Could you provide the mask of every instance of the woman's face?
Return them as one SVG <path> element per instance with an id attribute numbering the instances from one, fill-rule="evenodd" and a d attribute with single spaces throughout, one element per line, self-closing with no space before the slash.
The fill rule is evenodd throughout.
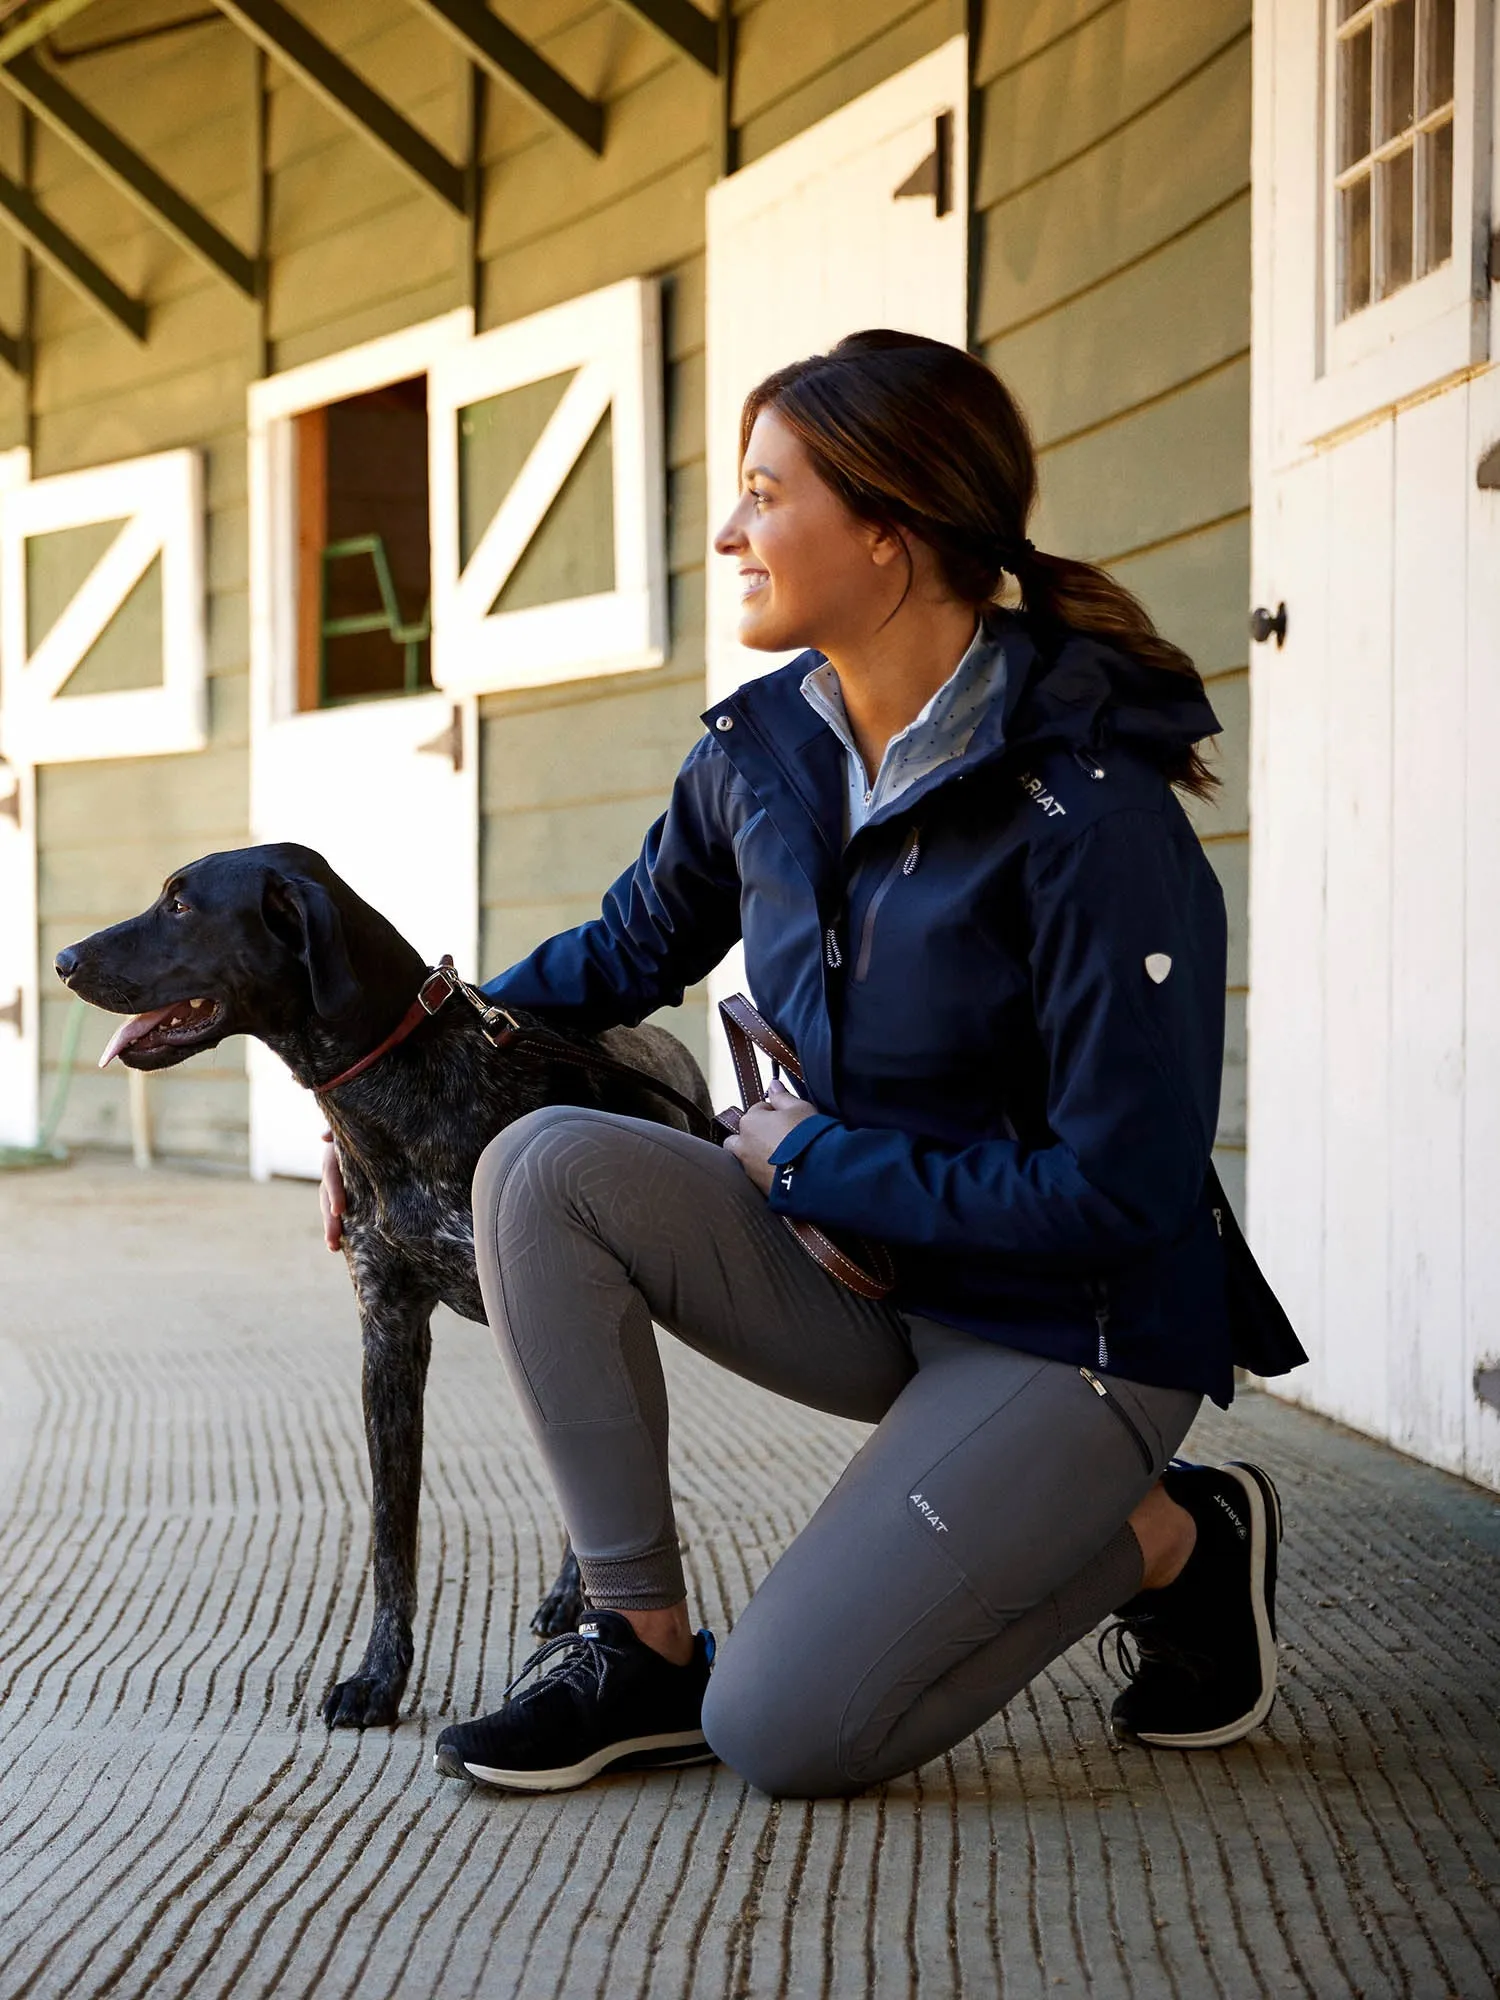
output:
<path id="1" fill-rule="evenodd" d="M 756 416 L 744 457 L 739 499 L 714 541 L 717 553 L 737 560 L 742 598 L 737 638 L 746 647 L 774 652 L 812 647 L 830 654 L 868 637 L 892 611 L 906 581 L 904 554 L 896 537 L 855 517 L 817 474 L 800 440 L 769 406 Z"/>

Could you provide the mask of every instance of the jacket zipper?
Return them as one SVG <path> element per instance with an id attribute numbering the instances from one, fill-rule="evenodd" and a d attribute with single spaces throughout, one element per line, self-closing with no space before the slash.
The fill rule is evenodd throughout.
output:
<path id="1" fill-rule="evenodd" d="M 898 877 L 912 875 L 918 862 L 920 846 L 920 829 L 913 827 L 896 860 L 872 895 L 862 923 L 858 951 L 852 977 L 857 982 L 864 980 L 868 974 L 872 955 L 875 924 L 882 904 Z"/>
<path id="2" fill-rule="evenodd" d="M 1107 1369 L 1109 1365 L 1109 1353 L 1107 1337 L 1107 1328 L 1110 1315 L 1107 1286 L 1104 1280 L 1088 1280 L 1087 1288 L 1093 1304 L 1095 1325 L 1097 1330 L 1097 1367 Z"/>
<path id="3" fill-rule="evenodd" d="M 830 925 L 825 930 L 825 957 L 827 966 L 831 969 L 838 969 L 843 963 L 842 955 L 838 942 L 835 928 Z"/>
<path id="4" fill-rule="evenodd" d="M 1156 1468 L 1153 1455 L 1143 1435 L 1120 1401 L 1112 1395 L 1103 1381 L 1087 1366 L 1079 1366 L 1079 1373 L 1085 1381 L 1122 1422 L 1135 1442 L 1147 1471 L 1154 1474 Z"/>

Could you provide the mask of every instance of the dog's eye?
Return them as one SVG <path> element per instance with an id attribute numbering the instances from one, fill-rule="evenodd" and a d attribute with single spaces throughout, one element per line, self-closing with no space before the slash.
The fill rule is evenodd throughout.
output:
<path id="1" fill-rule="evenodd" d="M 167 913 L 176 916 L 189 913 L 190 907 L 179 897 L 174 896 L 169 899 L 166 906 Z"/>

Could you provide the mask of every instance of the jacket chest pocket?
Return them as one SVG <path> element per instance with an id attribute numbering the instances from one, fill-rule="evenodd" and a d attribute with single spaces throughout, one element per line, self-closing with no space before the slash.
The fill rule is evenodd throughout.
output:
<path id="1" fill-rule="evenodd" d="M 1030 991 L 1027 970 L 1005 947 L 992 918 L 991 882 L 979 857 L 968 868 L 943 868 L 925 851 L 919 828 L 910 830 L 894 856 L 875 869 L 865 894 L 855 893 L 832 942 L 830 965 L 843 958 L 846 1026 L 853 1031 L 864 1061 L 884 1068 L 880 1052 L 897 1071 L 946 1070 L 956 1058 L 993 1058 L 1008 1012 Z"/>

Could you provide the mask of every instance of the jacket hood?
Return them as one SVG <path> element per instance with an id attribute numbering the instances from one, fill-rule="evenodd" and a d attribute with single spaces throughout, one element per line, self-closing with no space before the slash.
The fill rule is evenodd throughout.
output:
<path id="1" fill-rule="evenodd" d="M 1070 634 L 1051 659 L 1039 654 L 1029 633 L 1016 634 L 1027 655 L 1024 667 L 1017 657 L 1013 704 L 1008 690 L 1005 738 L 1009 747 L 1049 740 L 1101 750 L 1120 740 L 1158 748 L 1185 747 L 1220 732 L 1221 726 L 1200 684 L 1176 672 L 1140 661 L 1090 635 Z"/>

